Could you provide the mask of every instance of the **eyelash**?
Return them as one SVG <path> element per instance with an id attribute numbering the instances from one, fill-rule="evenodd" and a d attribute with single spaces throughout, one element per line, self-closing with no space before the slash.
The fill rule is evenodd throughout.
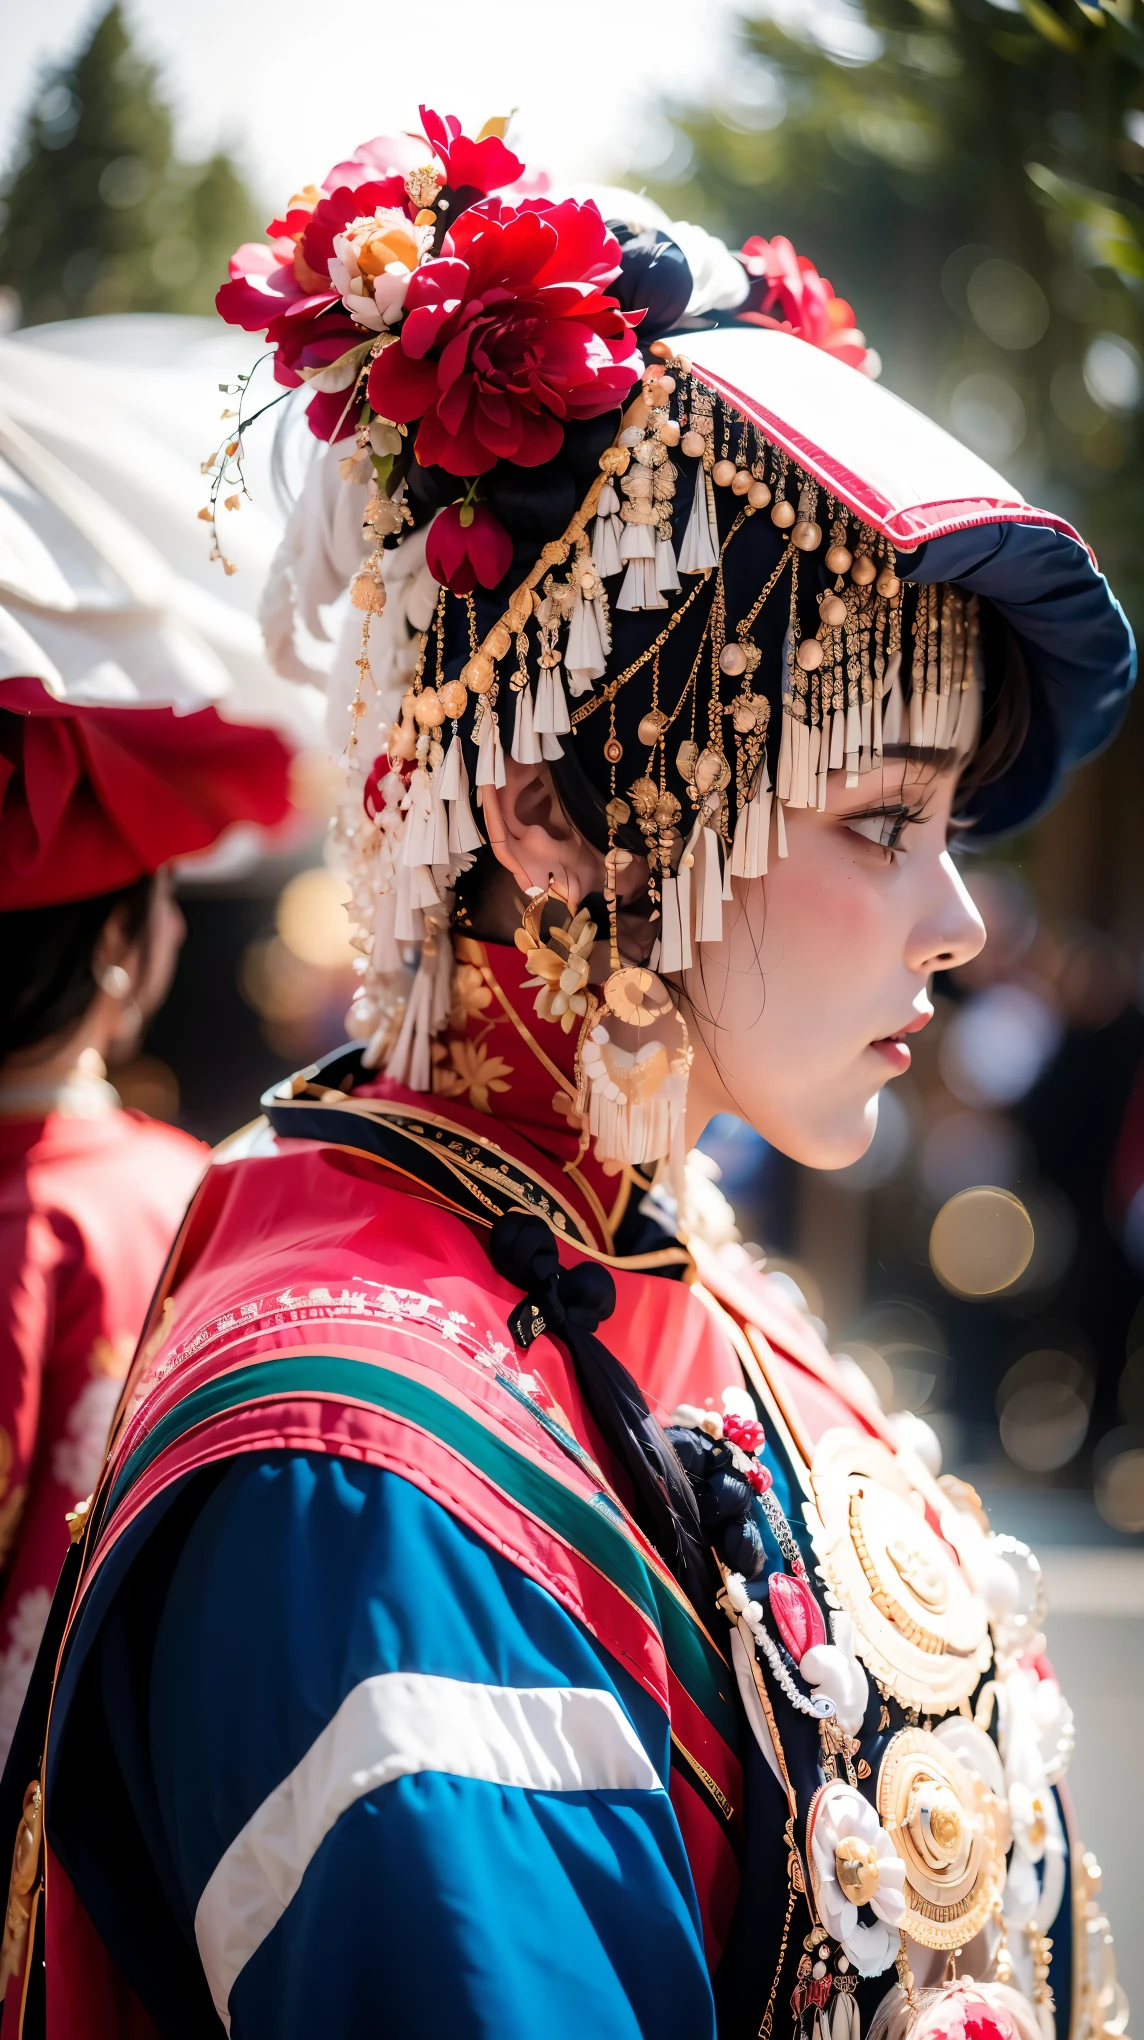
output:
<path id="1" fill-rule="evenodd" d="M 846 824 L 849 829 L 892 855 L 899 850 L 901 836 L 907 826 L 922 819 L 925 808 L 900 806 L 873 810 L 847 817 Z M 881 824 L 877 835 L 871 835 L 858 825 L 865 822 Z"/>

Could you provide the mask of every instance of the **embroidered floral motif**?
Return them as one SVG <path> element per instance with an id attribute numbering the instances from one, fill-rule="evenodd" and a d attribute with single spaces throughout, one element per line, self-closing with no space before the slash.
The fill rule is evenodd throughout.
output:
<path id="1" fill-rule="evenodd" d="M 451 1027 L 458 1033 L 463 1032 L 467 1018 L 482 1019 L 491 1002 L 492 994 L 480 971 L 474 964 L 462 963 L 455 967 L 452 982 L 452 1001 L 449 1018 Z"/>
<path id="2" fill-rule="evenodd" d="M 39 1586 L 21 1595 L 9 1620 L 7 1628 L 7 1646 L 0 1655 L 0 1764 L 6 1759 L 20 1714 L 51 1605 L 51 1591 L 45 1586 Z"/>
<path id="3" fill-rule="evenodd" d="M 74 1502 L 92 1494 L 103 1463 L 108 1434 L 120 1395 L 120 1380 L 112 1375 L 102 1374 L 87 1383 L 68 1411 L 65 1434 L 55 1442 L 51 1457 L 51 1475 Z"/>
<path id="4" fill-rule="evenodd" d="M 506 1093 L 511 1086 L 504 1080 L 512 1075 L 512 1066 L 499 1056 L 489 1055 L 483 1047 L 461 1038 L 454 1038 L 447 1044 L 447 1053 L 452 1069 L 442 1056 L 433 1070 L 433 1090 L 437 1095 L 458 1099 L 467 1098 L 474 1110 L 491 1113 L 490 1093 Z"/>

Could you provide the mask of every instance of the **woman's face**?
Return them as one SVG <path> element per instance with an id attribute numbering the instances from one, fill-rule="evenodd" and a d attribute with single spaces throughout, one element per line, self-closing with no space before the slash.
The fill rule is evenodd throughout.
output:
<path id="1" fill-rule="evenodd" d="M 713 1114 L 728 1110 L 749 1123 L 771 1144 L 804 1165 L 841 1168 L 864 1154 L 874 1134 L 881 1086 L 910 1067 L 907 1036 L 926 1024 L 932 1012 L 927 986 L 932 971 L 962 964 L 979 952 L 985 929 L 946 848 L 957 773 L 898 761 L 860 777 L 852 788 L 832 773 L 826 810 L 785 810 L 789 856 L 777 858 L 772 835 L 769 874 L 762 880 L 733 882 L 734 902 L 724 905 L 724 940 L 698 949 L 696 968 L 685 975 L 686 1016 L 695 1054 L 689 1091 L 688 1140 L 693 1143 Z"/>

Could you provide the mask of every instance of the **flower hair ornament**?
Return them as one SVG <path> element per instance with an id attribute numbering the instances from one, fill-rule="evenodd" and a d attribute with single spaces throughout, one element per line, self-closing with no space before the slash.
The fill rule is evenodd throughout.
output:
<path id="1" fill-rule="evenodd" d="M 986 651 L 969 553 L 946 536 L 989 519 L 1007 535 L 1029 518 L 1073 559 L 1075 544 L 974 456 L 876 386 L 877 365 L 843 299 L 782 237 L 750 240 L 739 254 L 627 192 L 588 198 L 537 196 L 496 120 L 469 138 L 456 118 L 422 108 L 419 132 L 371 140 L 289 201 L 261 245 L 239 248 L 216 302 L 225 320 L 265 336 L 282 401 L 297 391 L 318 448 L 273 565 L 262 608 L 267 645 L 280 672 L 309 680 L 332 613 L 339 633 L 327 667 L 330 741 L 345 765 L 331 851 L 346 873 L 361 981 L 348 1021 L 369 1065 L 420 1091 L 432 1085 L 433 1045 L 449 1014 L 457 889 L 484 850 L 507 759 L 548 767 L 605 859 L 604 914 L 594 963 L 584 922 L 552 900 L 524 915 L 540 1018 L 576 1026 L 578 1107 L 603 1166 L 679 1171 L 689 1046 L 668 986 L 722 937 L 732 882 L 759 879 L 787 852 L 787 810 L 825 806 L 831 773 L 851 784 L 891 756 L 968 757 L 981 727 Z M 259 414 L 245 374 L 209 471 L 216 555 L 221 504 L 242 504 L 244 436 Z M 634 857 L 646 865 L 647 962 L 625 962 L 617 945 L 617 890 Z M 913 547 L 925 574 L 900 566 Z"/>

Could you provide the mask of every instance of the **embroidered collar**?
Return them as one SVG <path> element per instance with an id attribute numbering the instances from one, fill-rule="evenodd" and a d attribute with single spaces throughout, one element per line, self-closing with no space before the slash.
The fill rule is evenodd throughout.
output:
<path id="1" fill-rule="evenodd" d="M 279 1134 L 319 1137 L 368 1147 L 487 1224 L 503 1210 L 524 1203 L 586 1251 L 635 1266 L 681 1270 L 690 1263 L 685 1250 L 639 1209 L 649 1184 L 630 1168 L 608 1173 L 594 1158 L 576 1101 L 575 1059 L 577 1028 L 567 1033 L 535 1015 L 526 961 L 518 949 L 457 937 L 455 943 L 454 999 L 446 1033 L 434 1045 L 433 1098 L 362 1069 L 359 1049 L 346 1049 L 308 1068 L 267 1096 L 263 1106 Z M 357 1135 L 347 1132 L 346 1115 L 357 1121 Z"/>

